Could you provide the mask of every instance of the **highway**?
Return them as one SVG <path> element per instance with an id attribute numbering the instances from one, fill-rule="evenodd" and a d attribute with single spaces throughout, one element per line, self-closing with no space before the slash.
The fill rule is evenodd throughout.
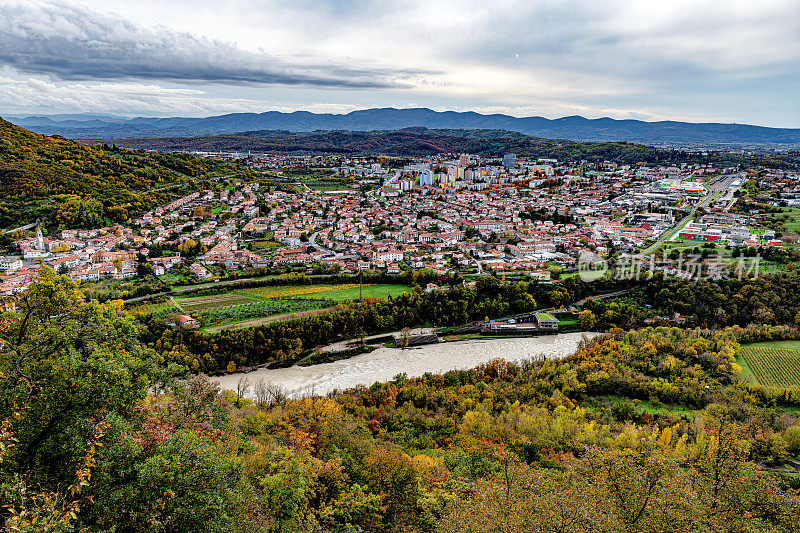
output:
<path id="1" fill-rule="evenodd" d="M 718 196 L 730 187 L 731 183 L 737 179 L 743 179 L 745 175 L 742 173 L 719 176 L 705 185 L 709 188 L 709 194 L 702 199 L 693 207 L 691 211 L 674 226 L 660 235 L 655 242 L 643 250 L 637 255 L 641 257 L 652 253 L 665 242 L 670 239 L 692 219 L 693 219 L 697 210 L 708 205 Z"/>

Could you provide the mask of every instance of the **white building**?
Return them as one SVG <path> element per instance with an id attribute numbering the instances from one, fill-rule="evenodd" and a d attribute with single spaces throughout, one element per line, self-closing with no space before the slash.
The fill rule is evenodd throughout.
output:
<path id="1" fill-rule="evenodd" d="M 11 271 L 20 269 L 23 265 L 22 259 L 15 257 L 0 257 L 0 271 Z"/>

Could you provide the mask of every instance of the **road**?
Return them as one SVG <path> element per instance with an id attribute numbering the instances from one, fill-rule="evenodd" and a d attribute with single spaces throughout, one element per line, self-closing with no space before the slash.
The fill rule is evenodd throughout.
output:
<path id="1" fill-rule="evenodd" d="M 318 243 L 317 239 L 319 234 L 319 231 L 312 233 L 309 239 L 309 243 L 322 251 L 333 255 L 336 257 L 340 256 L 334 251 L 329 249 Z"/>
<path id="2" fill-rule="evenodd" d="M 36 223 L 27 224 L 27 225 L 12 229 L 6 230 L 5 233 L 9 234 L 18 231 L 24 231 L 28 229 L 31 229 L 35 227 L 40 223 L 38 222 L 34 222 Z"/>
<path id="3" fill-rule="evenodd" d="M 693 207 L 689 213 L 674 226 L 660 235 L 655 242 L 637 254 L 640 257 L 653 253 L 657 249 L 665 242 L 670 239 L 688 223 L 694 217 L 697 210 L 708 205 L 712 201 L 730 187 L 731 183 L 737 179 L 743 178 L 744 174 L 740 173 L 723 176 L 720 176 L 707 184 L 710 192 Z"/>
<path id="4" fill-rule="evenodd" d="M 636 288 L 631 288 L 609 293 L 591 296 L 582 299 L 578 301 L 571 305 L 578 307 L 585 305 L 588 301 L 597 300 L 603 299 L 627 293 L 632 291 Z"/>
<path id="5" fill-rule="evenodd" d="M 483 272 L 483 267 L 481 261 L 473 257 L 468 253 L 467 255 L 476 265 L 478 269 L 478 274 L 484 273 Z"/>

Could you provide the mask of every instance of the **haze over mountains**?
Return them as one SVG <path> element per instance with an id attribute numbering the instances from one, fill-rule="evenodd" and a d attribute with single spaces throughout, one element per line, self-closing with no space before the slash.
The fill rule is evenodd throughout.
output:
<path id="1" fill-rule="evenodd" d="M 92 114 L 36 116 L 20 115 L 8 116 L 14 123 L 43 134 L 85 139 L 197 136 L 228 134 L 248 131 L 285 130 L 296 132 L 343 130 L 356 131 L 395 130 L 411 127 L 422 127 L 434 129 L 483 129 L 506 130 L 539 137 L 589 141 L 622 141 L 659 145 L 679 144 L 756 146 L 761 145 L 800 145 L 800 129 L 776 128 L 740 124 L 694 123 L 671 121 L 648 122 L 639 120 L 589 119 L 579 116 L 548 119 L 541 117 L 519 118 L 501 114 L 485 115 L 473 112 L 438 112 L 426 108 L 408 109 L 381 108 L 355 111 L 345 114 L 317 114 L 305 111 L 292 112 L 238 113 L 200 118 L 152 118 L 144 117 L 130 118 L 111 115 Z"/>

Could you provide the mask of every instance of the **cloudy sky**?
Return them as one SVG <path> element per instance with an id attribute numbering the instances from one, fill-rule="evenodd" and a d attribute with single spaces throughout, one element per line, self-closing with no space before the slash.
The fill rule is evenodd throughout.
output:
<path id="1" fill-rule="evenodd" d="M 796 0 L 491 0 L 318 0 L 135 0 L 69 1 L 0 0 L 0 114 L 94 112 L 142 116 L 205 116 L 233 112 L 291 111 L 342 112 L 373 107 L 413 107 L 554 118 L 569 115 L 600 117 L 753 123 L 767 126 L 800 127 L 800 3 Z"/>

